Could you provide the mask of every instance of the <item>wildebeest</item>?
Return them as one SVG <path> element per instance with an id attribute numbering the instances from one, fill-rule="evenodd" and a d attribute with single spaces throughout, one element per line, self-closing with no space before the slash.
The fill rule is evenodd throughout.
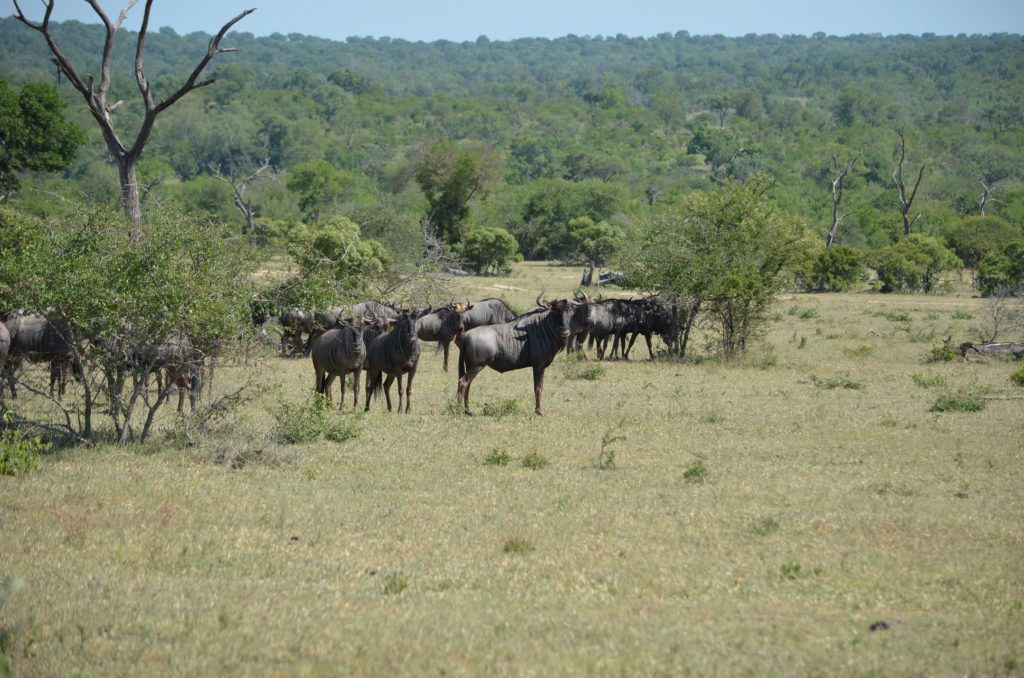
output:
<path id="1" fill-rule="evenodd" d="M 277 318 L 282 328 L 281 345 L 281 351 L 282 357 L 300 351 L 304 355 L 308 352 L 309 342 L 303 340 L 303 335 L 309 336 L 312 332 L 313 326 L 313 313 L 298 309 L 290 309 L 282 312 Z"/>
<path id="2" fill-rule="evenodd" d="M 66 389 L 67 375 L 73 371 L 77 375 L 78 365 L 66 329 L 42 316 L 11 314 L 4 318 L 4 324 L 9 336 L 9 345 L 6 363 L 3 367 L 13 398 L 17 397 L 16 393 L 14 372 L 19 361 L 23 357 L 33 362 L 48 362 L 50 369 L 50 396 L 53 397 L 55 384 L 57 387 L 58 399 L 62 398 Z"/>
<path id="3" fill-rule="evenodd" d="M 386 317 L 392 320 L 396 320 L 401 316 L 401 312 L 388 304 L 375 300 L 370 300 L 355 304 L 352 309 L 352 316 L 355 317 L 359 316 L 372 318 L 382 317 Z"/>
<path id="4" fill-rule="evenodd" d="M 149 351 L 142 359 L 152 373 L 157 375 L 158 391 L 163 391 L 165 377 L 167 384 L 172 384 L 177 387 L 179 396 L 177 410 L 183 413 L 185 394 L 188 393 L 191 410 L 195 409 L 201 395 L 203 375 L 203 357 L 186 335 L 179 333 L 169 335 L 165 341 Z"/>
<path id="5" fill-rule="evenodd" d="M 0 322 L 0 373 L 5 373 L 5 369 L 6 361 L 10 348 L 11 341 L 10 334 L 5 325 L 1 320 Z M 2 398 L 2 387 L 0 387 L 0 398 Z"/>
<path id="6" fill-rule="evenodd" d="M 680 326 L 674 305 L 661 297 L 653 296 L 634 302 L 639 309 L 634 325 L 631 329 L 633 333 L 628 344 L 623 346 L 623 357 L 628 360 L 630 351 L 638 335 L 644 335 L 649 352 L 649 357 L 653 359 L 652 335 L 657 333 L 671 350 L 677 344 Z"/>
<path id="7" fill-rule="evenodd" d="M 546 302 L 542 300 L 543 293 L 537 298 L 538 310 L 529 312 L 510 322 L 478 327 L 464 332 L 458 342 L 460 350 L 457 401 L 469 414 L 469 393 L 472 382 L 485 366 L 502 373 L 528 367 L 533 369 L 536 414 L 542 416 L 541 403 L 544 371 L 574 332 L 585 325 L 588 310 L 585 302 L 562 300 Z"/>
<path id="8" fill-rule="evenodd" d="M 360 377 L 368 351 L 363 338 L 365 325 L 361 318 L 356 323 L 343 325 L 326 331 L 315 339 L 311 348 L 311 356 L 315 377 L 315 388 L 318 393 L 324 394 L 331 400 L 331 386 L 335 377 L 340 377 L 340 387 L 339 410 L 344 409 L 345 383 L 346 375 L 351 371 L 354 376 L 353 388 L 354 392 L 353 410 L 358 407 Z M 367 319 L 366 323 L 373 322 Z"/>
<path id="9" fill-rule="evenodd" d="M 421 341 L 437 342 L 438 350 L 444 350 L 443 370 L 448 371 L 448 361 L 451 342 L 455 339 L 464 328 L 464 319 L 466 312 L 472 308 L 472 304 L 452 303 L 418 318 L 417 325 L 417 336 Z"/>
<path id="10" fill-rule="evenodd" d="M 405 413 L 411 412 L 411 388 L 420 355 L 420 348 L 417 336 L 417 320 L 430 312 L 430 308 L 418 311 L 413 310 L 403 311 L 398 319 L 392 323 L 392 330 L 375 338 L 369 345 L 365 364 L 366 368 L 366 402 L 365 411 L 369 411 L 372 397 L 375 391 L 380 390 L 382 380 L 388 411 L 392 412 L 392 404 L 390 396 L 390 387 L 394 380 L 398 378 L 398 391 L 399 395 L 398 412 L 402 412 L 402 401 L 403 393 L 402 376 L 407 375 L 404 394 L 405 398 Z M 384 374 L 388 374 L 386 380 L 382 379 Z"/>

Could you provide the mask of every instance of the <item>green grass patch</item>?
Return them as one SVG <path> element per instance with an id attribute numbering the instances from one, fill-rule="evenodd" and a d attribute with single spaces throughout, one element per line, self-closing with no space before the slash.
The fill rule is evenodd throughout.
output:
<path id="1" fill-rule="evenodd" d="M 401 571 L 397 571 L 389 574 L 384 577 L 383 586 L 383 592 L 387 595 L 399 595 L 406 591 L 410 585 L 410 579 L 407 574 Z"/>
<path id="2" fill-rule="evenodd" d="M 915 373 L 912 377 L 913 382 L 917 385 L 923 388 L 928 388 L 945 387 L 949 380 L 943 375 L 936 374 L 934 375 L 926 375 L 919 373 Z"/>
<path id="3" fill-rule="evenodd" d="M 850 348 L 844 348 L 843 351 L 844 355 L 856 358 L 864 358 L 872 356 L 875 352 L 875 347 L 868 344 L 863 344 L 856 347 Z"/>
<path id="4" fill-rule="evenodd" d="M 1023 367 L 1010 374 L 1010 381 L 1017 386 L 1024 387 L 1024 367 Z"/>
<path id="5" fill-rule="evenodd" d="M 507 450 L 500 448 L 493 448 L 484 459 L 484 463 L 487 465 L 507 466 L 511 460 L 511 456 Z"/>
<path id="6" fill-rule="evenodd" d="M 512 536 L 505 539 L 503 546 L 503 552 L 510 554 L 526 554 L 531 553 L 536 549 L 533 543 L 521 536 Z"/>
<path id="7" fill-rule="evenodd" d="M 709 472 L 703 460 L 698 460 L 687 468 L 683 474 L 683 478 L 687 483 L 696 484 L 704 483 L 708 480 Z"/>
<path id="8" fill-rule="evenodd" d="M 957 352 L 951 347 L 943 345 L 941 346 L 933 347 L 924 361 L 930 363 L 943 362 L 950 362 L 955 360 L 959 357 Z"/>
<path id="9" fill-rule="evenodd" d="M 754 521 L 750 529 L 752 533 L 758 536 L 767 536 L 777 532 L 782 528 L 778 520 L 770 516 L 763 516 Z"/>
<path id="10" fill-rule="evenodd" d="M 957 393 L 950 393 L 940 394 L 934 401 L 930 411 L 935 412 L 979 412 L 985 409 L 986 403 L 985 399 L 975 392 L 962 391 Z"/>
<path id="11" fill-rule="evenodd" d="M 521 412 L 521 404 L 519 400 L 514 398 L 506 398 L 491 402 L 486 402 L 482 409 L 482 415 L 492 417 L 502 417 L 516 415 Z"/>
<path id="12" fill-rule="evenodd" d="M 956 320 L 972 320 L 974 317 L 974 315 L 968 311 L 962 309 L 958 309 L 953 312 L 951 317 Z"/>
<path id="13" fill-rule="evenodd" d="M 51 443 L 43 441 L 40 436 L 26 436 L 21 430 L 11 428 L 0 431 L 0 475 L 16 476 L 28 473 L 38 468 L 40 455 L 52 447 Z"/>

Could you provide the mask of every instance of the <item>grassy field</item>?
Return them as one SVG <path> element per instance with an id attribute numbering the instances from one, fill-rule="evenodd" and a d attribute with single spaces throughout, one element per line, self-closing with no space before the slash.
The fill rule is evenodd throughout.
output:
<path id="1" fill-rule="evenodd" d="M 378 401 L 366 417 L 331 412 L 332 422 L 359 422 L 355 440 L 285 445 L 265 442 L 280 402 L 302 403 L 313 388 L 310 362 L 272 355 L 217 373 L 217 394 L 248 381 L 259 384 L 254 399 L 194 447 L 167 436 L 145 447 L 74 449 L 46 457 L 38 472 L 0 479 L 0 577 L 17 576 L 26 583 L 0 610 L 1 648 L 14 675 L 681 675 L 1020 675 L 1024 664 L 1024 403 L 1008 376 L 1021 365 L 1003 361 L 923 362 L 948 334 L 963 342 L 984 316 L 984 301 L 963 296 L 785 296 L 768 338 L 741 363 L 647 361 L 646 347 L 634 349 L 634 361 L 576 364 L 559 357 L 547 373 L 543 419 L 533 416 L 530 372 L 484 373 L 473 383 L 474 418 L 452 414 L 456 375 L 442 372 L 440 356 L 426 349 L 414 384 L 412 416 L 387 415 Z M 462 280 L 467 297 L 501 296 L 524 309 L 543 288 L 549 297 L 568 296 L 579 279 L 579 269 L 524 263 L 511 277 Z M 981 412 L 931 411 L 942 395 L 980 395 Z M 182 425 L 167 411 L 163 427 L 172 433 Z"/>

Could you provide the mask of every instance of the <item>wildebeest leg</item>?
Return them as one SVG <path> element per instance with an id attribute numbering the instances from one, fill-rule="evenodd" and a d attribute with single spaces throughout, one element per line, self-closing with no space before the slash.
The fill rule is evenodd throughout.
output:
<path id="1" fill-rule="evenodd" d="M 66 385 L 66 374 L 64 366 L 64 360 L 59 357 L 51 359 L 49 364 L 50 372 L 50 387 L 49 389 L 50 397 L 53 398 L 55 385 L 57 386 L 58 400 L 62 402 Z"/>
<path id="2" fill-rule="evenodd" d="M 407 414 L 411 413 L 411 396 L 413 379 L 416 371 L 415 367 L 407 373 L 406 396 L 406 402 L 405 413 Z"/>
<path id="3" fill-rule="evenodd" d="M 624 348 L 623 353 L 623 358 L 629 361 L 629 353 L 632 349 L 633 345 L 640 332 L 635 330 L 631 337 L 627 347 Z M 625 337 L 623 337 L 623 342 L 625 346 Z"/>
<path id="4" fill-rule="evenodd" d="M 464 411 L 467 415 L 471 414 L 469 407 L 469 397 L 470 387 L 473 380 L 482 370 L 484 366 L 483 365 L 467 369 L 466 374 L 460 378 L 458 382 L 457 399 L 457 403 L 463 406 Z"/>
<path id="5" fill-rule="evenodd" d="M 652 337 L 650 333 L 644 334 L 647 345 L 649 352 L 649 358 L 653 360 Z"/>
<path id="6" fill-rule="evenodd" d="M 535 398 L 535 413 L 539 416 L 544 416 L 541 407 L 541 399 L 543 388 L 543 380 L 545 367 L 542 365 L 534 365 L 533 370 Z"/>
<path id="7" fill-rule="evenodd" d="M 345 398 L 346 376 L 346 372 L 343 370 L 339 377 L 339 388 L 340 392 L 339 399 L 339 411 L 343 411 L 344 407 Z"/>
<path id="8" fill-rule="evenodd" d="M 390 389 L 395 379 L 395 375 L 389 374 L 384 381 L 383 386 L 388 412 L 393 412 L 392 401 L 390 395 Z M 401 389 L 401 383 L 398 388 Z"/>
<path id="9" fill-rule="evenodd" d="M 443 371 L 448 372 L 448 364 L 449 354 L 450 342 L 443 342 L 443 352 L 444 356 L 443 361 Z"/>
<path id="10" fill-rule="evenodd" d="M 365 391 L 366 391 L 364 412 L 369 412 L 371 400 L 374 388 L 374 384 L 380 373 L 374 370 L 366 369 L 365 386 Z"/>
<path id="11" fill-rule="evenodd" d="M 353 412 L 358 408 L 359 392 L 359 387 L 361 371 L 361 368 L 356 368 L 353 372 L 353 389 L 354 393 L 353 408 Z"/>
<path id="12" fill-rule="evenodd" d="M 188 381 L 190 409 L 193 412 L 201 398 L 203 384 L 204 368 L 199 367 L 191 369 Z"/>

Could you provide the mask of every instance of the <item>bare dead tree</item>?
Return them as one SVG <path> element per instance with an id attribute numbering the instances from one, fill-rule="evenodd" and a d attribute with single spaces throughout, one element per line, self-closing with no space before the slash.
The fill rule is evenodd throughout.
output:
<path id="1" fill-rule="evenodd" d="M 993 197 L 993 194 L 998 187 L 990 188 L 985 182 L 984 178 L 979 178 L 978 180 L 982 187 L 982 191 L 978 198 L 977 202 L 979 207 L 980 216 L 984 217 L 986 208 L 989 203 L 1005 204 L 1004 202 Z"/>
<path id="2" fill-rule="evenodd" d="M 251 199 L 245 198 L 245 192 L 249 183 L 257 179 L 262 174 L 268 170 L 272 171 L 269 158 L 265 158 L 256 170 L 245 176 L 240 176 L 234 168 L 227 176 L 221 173 L 220 168 L 213 164 L 209 166 L 213 176 L 229 184 L 233 192 L 233 200 L 236 207 L 247 223 L 242 233 L 252 240 L 258 236 L 258 229 L 255 223 L 255 211 L 252 206 Z"/>
<path id="3" fill-rule="evenodd" d="M 836 175 L 832 181 L 832 197 L 833 201 L 832 224 L 828 233 L 826 247 L 832 247 L 835 241 L 839 225 L 848 214 L 840 214 L 840 207 L 843 195 L 844 183 L 846 178 L 852 170 L 854 165 L 860 157 L 861 153 L 860 152 L 844 165 L 834 153 L 831 158 L 834 171 Z"/>
<path id="4" fill-rule="evenodd" d="M 915 182 L 908 195 L 903 176 L 903 167 L 905 159 L 905 137 L 902 129 L 897 131 L 900 141 L 898 151 L 897 165 L 893 173 L 893 179 L 898 191 L 900 205 L 904 231 L 904 235 L 909 235 L 914 224 L 923 216 L 919 213 L 912 221 L 909 216 L 911 206 L 921 182 L 926 165 L 922 164 Z"/>
<path id="5" fill-rule="evenodd" d="M 157 116 L 191 91 L 215 83 L 215 78 L 199 80 L 200 75 L 213 58 L 222 53 L 237 51 L 232 48 L 222 48 L 219 43 L 230 28 L 255 9 L 246 10 L 224 25 L 209 43 L 207 51 L 186 80 L 184 84 L 160 102 L 154 100 L 150 84 L 144 73 L 144 51 L 153 0 L 146 0 L 142 22 L 137 38 L 134 68 L 136 82 L 145 107 L 145 113 L 134 142 L 129 147 L 124 144 L 115 128 L 112 115 L 122 102 L 107 103 L 111 84 L 111 64 L 116 34 L 130 9 L 136 4 L 138 0 L 128 0 L 115 21 L 111 20 L 95 0 L 85 0 L 103 23 L 106 33 L 100 67 L 100 79 L 97 86 L 91 73 L 84 78 L 57 44 L 51 32 L 50 21 L 56 0 L 44 0 L 44 16 L 40 22 L 31 21 L 22 10 L 19 0 L 13 0 L 15 9 L 14 18 L 43 36 L 51 52 L 51 59 L 71 84 L 83 97 L 92 116 L 99 126 L 109 152 L 118 167 L 124 213 L 134 223 L 133 235 L 140 232 L 142 218 L 136 167 L 140 156 L 151 135 Z"/>

